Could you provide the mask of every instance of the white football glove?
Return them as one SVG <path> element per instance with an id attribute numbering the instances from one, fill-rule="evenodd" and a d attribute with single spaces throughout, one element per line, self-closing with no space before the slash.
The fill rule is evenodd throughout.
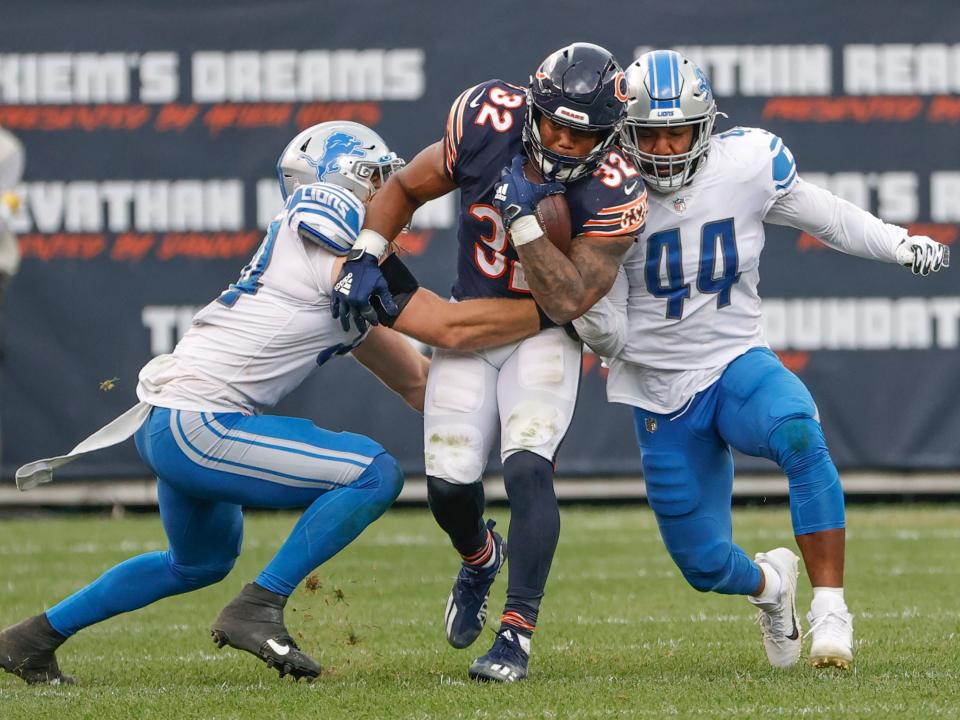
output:
<path id="1" fill-rule="evenodd" d="M 926 236 L 907 236 L 896 249 L 896 259 L 898 263 L 910 268 L 913 274 L 925 276 L 950 265 L 950 248 Z"/>

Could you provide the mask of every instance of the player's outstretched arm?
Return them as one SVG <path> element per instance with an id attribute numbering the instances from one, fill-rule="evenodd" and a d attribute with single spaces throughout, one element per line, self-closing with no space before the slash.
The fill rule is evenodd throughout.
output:
<path id="1" fill-rule="evenodd" d="M 578 236 L 573 239 L 569 253 L 565 255 L 546 238 L 541 237 L 516 247 L 528 284 L 535 299 L 543 310 L 556 324 L 564 324 L 582 315 L 611 289 L 624 256 L 634 242 L 634 236 L 619 236 L 604 238 Z"/>
<path id="2" fill-rule="evenodd" d="M 463 351 L 470 351 L 507 344 L 536 334 L 543 326 L 535 303 L 531 300 L 495 299 L 473 299 L 455 303 L 447 302 L 426 288 L 419 288 L 406 305 L 393 325 L 394 329 L 429 345 L 439 348 Z"/>
<path id="3" fill-rule="evenodd" d="M 457 186 L 444 172 L 442 143 L 437 143 L 420 152 L 409 165 L 390 177 L 383 187 L 375 194 L 367 210 L 364 224 L 335 282 L 331 310 L 334 317 L 339 318 L 344 331 L 349 330 L 351 319 L 359 331 L 363 332 L 368 324 L 375 325 L 380 321 L 371 299 L 376 297 L 389 316 L 395 316 L 399 311 L 378 267 L 378 262 L 386 252 L 390 242 L 411 220 L 415 210 L 426 201 L 448 193 Z"/>
<path id="4" fill-rule="evenodd" d="M 367 231 L 378 234 L 384 241 L 383 247 L 365 248 L 379 257 L 383 255 L 387 247 L 386 242 L 394 239 L 410 222 L 416 209 L 428 201 L 442 196 L 456 189 L 457 185 L 445 172 L 443 157 L 443 142 L 439 141 L 421 151 L 410 163 L 392 175 L 380 190 L 376 193 L 368 206 L 361 236 Z"/>
<path id="5" fill-rule="evenodd" d="M 904 265 L 916 274 L 925 275 L 950 266 L 949 248 L 926 236 L 910 236 L 905 228 L 886 223 L 864 210 L 811 183 L 799 179 L 789 193 L 777 198 L 764 217 L 764 221 L 801 230 L 819 239 L 831 248 L 860 257 Z"/>
<path id="6" fill-rule="evenodd" d="M 364 342 L 352 350 L 352 355 L 390 389 L 402 397 L 407 404 L 418 412 L 423 413 L 426 384 L 430 361 L 416 350 L 401 334 L 383 326 L 372 327 Z"/>

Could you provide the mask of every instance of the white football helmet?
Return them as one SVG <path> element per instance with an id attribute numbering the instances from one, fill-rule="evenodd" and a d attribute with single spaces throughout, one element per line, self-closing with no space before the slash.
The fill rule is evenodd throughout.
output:
<path id="1" fill-rule="evenodd" d="M 349 121 L 331 121 L 312 126 L 298 134 L 288 145 L 278 160 L 277 172 L 284 201 L 298 186 L 322 182 L 330 183 L 344 187 L 366 203 L 391 174 L 403 166 L 406 162 L 389 149 L 383 139 L 371 129 L 361 124 Z"/>
<path id="2" fill-rule="evenodd" d="M 669 50 L 657 50 L 640 55 L 626 70 L 628 102 L 627 117 L 621 135 L 622 148 L 633 158 L 640 170 L 640 174 L 649 186 L 662 192 L 671 192 L 685 185 L 703 163 L 709 150 L 710 138 L 717 113 L 717 106 L 710 84 L 702 70 L 694 63 L 677 52 Z M 681 154 L 664 156 L 641 151 L 638 141 L 638 129 L 694 125 L 694 130 L 689 151 Z"/>

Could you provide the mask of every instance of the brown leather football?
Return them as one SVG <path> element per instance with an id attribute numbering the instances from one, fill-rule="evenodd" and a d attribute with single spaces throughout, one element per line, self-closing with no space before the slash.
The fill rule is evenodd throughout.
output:
<path id="1" fill-rule="evenodd" d="M 571 221 L 568 204 L 563 194 L 546 196 L 537 206 L 537 214 L 539 222 L 549 240 L 564 254 L 568 254 L 571 244 Z M 532 182 L 543 183 L 543 177 L 535 167 L 528 161 L 524 166 L 525 177 Z"/>

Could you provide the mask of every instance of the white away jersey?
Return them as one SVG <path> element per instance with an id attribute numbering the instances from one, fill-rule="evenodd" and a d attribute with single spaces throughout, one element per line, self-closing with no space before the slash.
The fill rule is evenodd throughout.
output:
<path id="1" fill-rule="evenodd" d="M 610 361 L 608 399 L 663 413 L 671 412 L 718 378 L 727 364 L 752 347 L 766 345 L 762 335 L 760 300 L 758 293 L 760 255 L 764 244 L 763 219 L 773 203 L 792 189 L 798 180 L 794 158 L 779 138 L 761 129 L 736 128 L 713 137 L 707 159 L 690 184 L 668 195 L 650 191 L 646 227 L 623 265 L 629 285 L 627 299 L 627 341 L 618 356 Z"/>
<path id="2" fill-rule="evenodd" d="M 345 333 L 329 311 L 334 258 L 353 245 L 363 221 L 364 208 L 357 198 L 340 187 L 321 183 L 300 187 L 288 199 L 282 212 L 273 220 L 260 247 L 237 280 L 194 317 L 192 325 L 171 354 L 158 356 L 141 370 L 137 391 L 139 399 L 159 406 L 183 410 L 255 413 L 272 406 L 299 385 L 314 368 L 335 354 L 345 354 L 363 339 L 354 328 Z"/>

